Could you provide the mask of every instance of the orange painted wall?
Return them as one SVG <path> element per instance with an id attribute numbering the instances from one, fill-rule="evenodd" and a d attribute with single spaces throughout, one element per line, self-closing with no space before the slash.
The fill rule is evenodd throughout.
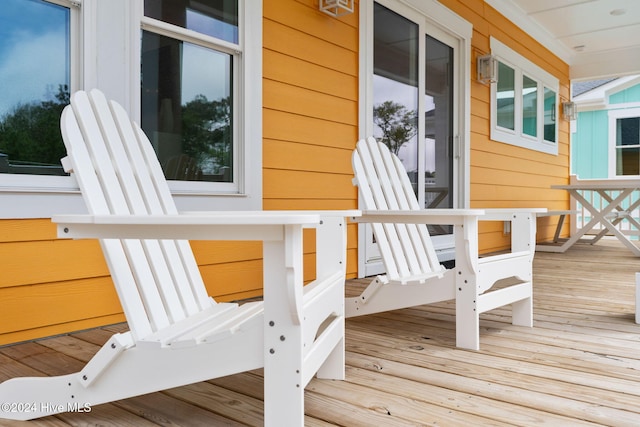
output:
<path id="1" fill-rule="evenodd" d="M 351 183 L 352 175 L 350 157 L 358 136 L 358 14 L 354 13 L 337 19 L 319 11 L 317 0 L 264 1 L 263 40 L 263 208 L 267 210 L 348 209 L 357 209 L 357 190 Z M 351 223 L 348 227 L 347 277 L 355 277 L 357 270 L 357 226 Z"/>
<path id="2" fill-rule="evenodd" d="M 559 113 L 558 130 L 558 155 L 551 155 L 490 140 L 490 86 L 476 82 L 476 57 L 490 52 L 490 36 L 495 38 L 557 78 L 559 82 L 559 95 L 561 99 L 570 99 L 569 66 L 543 46 L 525 33 L 482 0 L 438 0 L 444 5 L 471 23 L 473 27 L 471 62 L 471 116 L 470 201 L 471 207 L 545 207 L 549 209 L 569 209 L 569 200 L 566 192 L 550 189 L 551 184 L 568 184 L 570 163 L 569 156 L 570 125 Z M 503 235 L 502 223 L 490 223 L 482 228 L 481 249 L 485 251 L 503 249 L 509 238 Z M 549 240 L 553 235 L 558 218 L 538 218 L 538 240 Z M 566 225 L 563 234 L 568 235 L 569 229 Z"/>

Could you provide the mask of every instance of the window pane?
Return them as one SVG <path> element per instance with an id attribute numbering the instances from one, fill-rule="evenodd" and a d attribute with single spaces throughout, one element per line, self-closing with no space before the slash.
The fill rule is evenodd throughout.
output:
<path id="1" fill-rule="evenodd" d="M 426 91 L 424 99 L 425 109 L 425 151 L 422 160 L 424 164 L 425 195 L 424 208 L 452 208 L 454 189 L 452 154 L 453 150 L 453 85 L 454 55 L 453 48 L 426 34 L 425 44 L 426 48 L 425 85 Z M 453 233 L 453 226 L 429 226 L 429 232 L 433 235 L 449 234 Z"/>
<path id="2" fill-rule="evenodd" d="M 374 106 L 373 116 L 375 137 L 386 144 L 402 161 L 417 192 L 418 166 L 417 127 L 418 95 L 418 25 L 379 4 L 375 4 L 374 13 L 374 74 L 373 78 Z"/>
<path id="3" fill-rule="evenodd" d="M 523 76 L 522 99 L 522 133 L 535 137 L 537 136 L 537 82 L 527 76 Z"/>
<path id="4" fill-rule="evenodd" d="M 59 128 L 61 111 L 69 100 L 70 70 L 70 9 L 38 0 L 4 0 L 0 9 L 0 83 L 0 117 L 0 173 L 14 173 L 64 175 L 60 161 L 66 154 Z"/>
<path id="5" fill-rule="evenodd" d="M 544 140 L 550 142 L 556 142 L 556 93 L 552 90 L 545 87 L 544 90 Z"/>
<path id="6" fill-rule="evenodd" d="M 498 81 L 496 90 L 497 104 L 497 125 L 504 128 L 514 130 L 515 128 L 514 108 L 515 94 L 515 73 L 513 69 L 499 61 L 498 72 Z"/>
<path id="7" fill-rule="evenodd" d="M 640 148 L 636 147 L 634 148 L 624 148 L 615 150 L 617 154 L 616 159 L 616 175 L 640 175 Z"/>
<path id="8" fill-rule="evenodd" d="M 168 179 L 225 182 L 233 182 L 233 135 L 232 56 L 227 54 L 145 31 L 143 31 L 142 44 L 142 60 L 141 117 L 142 127 L 151 140 Z"/>
<path id="9" fill-rule="evenodd" d="M 625 145 L 640 145 L 640 118 L 636 117 L 632 117 L 630 118 L 625 118 L 617 119 L 616 145 L 620 146 Z"/>
<path id="10" fill-rule="evenodd" d="M 233 43 L 238 43 L 238 0 L 232 0 L 144 0 L 144 6 L 145 16 L 153 18 Z"/>

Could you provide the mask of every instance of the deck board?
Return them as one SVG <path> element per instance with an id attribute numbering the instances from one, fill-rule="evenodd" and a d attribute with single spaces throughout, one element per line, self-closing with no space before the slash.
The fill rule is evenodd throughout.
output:
<path id="1" fill-rule="evenodd" d="M 615 241 L 604 241 L 595 246 L 577 245 L 564 254 L 537 253 L 534 263 L 534 328 L 510 325 L 510 308 L 500 308 L 481 315 L 481 350 L 473 351 L 455 348 L 455 305 L 449 302 L 348 319 L 346 341 L 347 381 L 311 380 L 305 391 L 305 424 L 309 426 L 422 426 L 426 425 L 457 426 L 481 425 L 562 426 L 597 425 L 640 426 L 640 325 L 635 324 L 635 273 L 640 270 L 640 260 Z M 58 427 L 83 425 L 190 426 L 261 426 L 263 418 L 262 370 L 249 372 L 93 407 L 91 413 L 61 414 L 26 423 L 0 420 L 0 426 Z M 78 371 L 113 333 L 126 330 L 126 325 L 120 324 L 52 338 L 0 348 L 0 382 L 16 376 L 57 375 Z M 365 284 L 364 280 L 348 281 L 348 293 L 353 294 Z"/>

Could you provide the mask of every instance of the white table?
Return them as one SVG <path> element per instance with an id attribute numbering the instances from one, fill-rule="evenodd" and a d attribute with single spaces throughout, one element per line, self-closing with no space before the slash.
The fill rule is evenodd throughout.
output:
<path id="1" fill-rule="evenodd" d="M 610 179 L 572 179 L 572 183 L 568 185 L 554 185 L 550 188 L 565 190 L 592 215 L 592 219 L 561 245 L 557 246 L 547 245 L 537 245 L 537 251 L 555 252 L 564 252 L 579 241 L 587 242 L 593 244 L 597 242 L 609 232 L 615 236 L 637 256 L 640 256 L 640 248 L 630 240 L 628 236 L 615 227 L 624 219 L 640 230 L 640 223 L 630 214 L 640 206 L 640 197 L 624 208 L 623 203 L 631 193 L 640 189 L 640 179 L 612 178 Z M 598 195 L 609 204 L 605 206 L 597 206 L 591 201 L 584 197 L 584 192 L 592 192 Z M 593 238 L 584 239 L 583 236 L 600 223 L 603 227 Z M 616 196 L 610 195 L 612 191 L 619 192 Z"/>

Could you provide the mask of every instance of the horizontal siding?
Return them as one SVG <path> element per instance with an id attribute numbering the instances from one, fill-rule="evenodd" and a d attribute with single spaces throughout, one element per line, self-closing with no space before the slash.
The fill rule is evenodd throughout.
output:
<path id="1" fill-rule="evenodd" d="M 99 245 L 95 240 L 68 240 L 56 239 L 56 229 L 49 219 L 31 220 L 0 220 L 0 301 L 2 305 L 0 312 L 0 345 L 124 321 L 122 310 Z M 230 300 L 260 295 L 262 291 L 262 248 L 259 243 L 215 242 L 192 241 L 191 244 L 209 293 L 218 300 Z"/>
<path id="2" fill-rule="evenodd" d="M 0 220 L 0 345 L 123 321 L 122 311 L 99 246 L 96 241 L 86 240 L 82 241 L 56 240 L 56 226 L 48 219 L 32 219 L 28 220 Z"/>
<path id="3" fill-rule="evenodd" d="M 264 74 L 276 81 L 287 82 L 291 85 L 312 90 L 320 93 L 324 93 L 336 96 L 341 98 L 345 97 L 353 101 L 357 101 L 358 92 L 357 91 L 358 87 L 357 76 L 342 72 L 338 72 L 330 67 L 331 63 L 321 65 L 303 60 L 299 58 L 271 50 L 265 49 L 263 55 L 263 59 L 264 65 L 263 70 Z"/>
<path id="4" fill-rule="evenodd" d="M 263 167 L 269 169 L 293 170 L 351 176 L 352 172 L 350 158 L 351 150 L 337 149 L 333 147 L 296 143 L 288 141 L 264 139 L 264 147 L 266 152 L 263 161 Z"/>
<path id="5" fill-rule="evenodd" d="M 81 240 L 77 241 L 65 240 L 45 240 L 37 241 L 7 243 L 0 245 L 0 257 L 3 261 L 2 266 L 3 273 L 0 282 L 0 289 L 5 287 L 26 286 L 47 282 L 54 282 L 104 276 L 109 274 L 98 243 L 93 240 Z"/>
<path id="6" fill-rule="evenodd" d="M 263 209 L 299 209 L 303 210 L 326 209 L 357 209 L 357 190 L 352 184 L 352 173 L 350 157 L 358 136 L 358 14 L 354 13 L 337 19 L 320 12 L 316 0 L 287 1 L 284 8 L 281 2 L 264 2 L 263 81 Z M 348 227 L 347 276 L 354 277 L 357 273 L 357 226 L 351 223 Z M 313 266 L 305 269 L 305 279 L 314 278 Z M 312 257 L 307 264 L 313 265 Z"/>
<path id="7" fill-rule="evenodd" d="M 357 102 L 349 99 L 336 97 L 330 94 L 321 93 L 305 88 L 290 85 L 285 82 L 281 82 L 270 80 L 265 78 L 263 85 L 264 107 L 270 109 L 318 119 L 315 127 L 321 128 L 323 120 L 346 124 L 353 124 L 354 117 L 357 117 Z"/>
<path id="8" fill-rule="evenodd" d="M 80 319 L 84 320 L 93 318 L 119 314 L 121 309 L 111 280 L 109 276 L 100 278 L 47 283 L 38 287 L 38 292 L 31 292 L 27 303 L 25 303 L 23 290 L 20 286 L 2 289 L 3 308 L 1 313 L 0 334 L 11 332 L 15 329 L 15 325 L 19 323 L 22 329 L 32 329 L 49 325 L 64 324 Z"/>
<path id="9" fill-rule="evenodd" d="M 358 135 L 357 127 L 353 123 L 348 124 L 324 120 L 320 120 L 316 118 L 303 116 L 295 113 L 270 109 L 263 109 L 263 134 L 265 139 L 286 141 L 352 150 L 354 146 L 353 140 L 356 140 Z M 271 154 L 265 152 L 265 156 Z"/>
<path id="10" fill-rule="evenodd" d="M 0 243 L 24 242 L 47 239 L 56 239 L 57 236 L 55 226 L 48 220 L 12 220 L 8 219 L 0 221 Z"/>

